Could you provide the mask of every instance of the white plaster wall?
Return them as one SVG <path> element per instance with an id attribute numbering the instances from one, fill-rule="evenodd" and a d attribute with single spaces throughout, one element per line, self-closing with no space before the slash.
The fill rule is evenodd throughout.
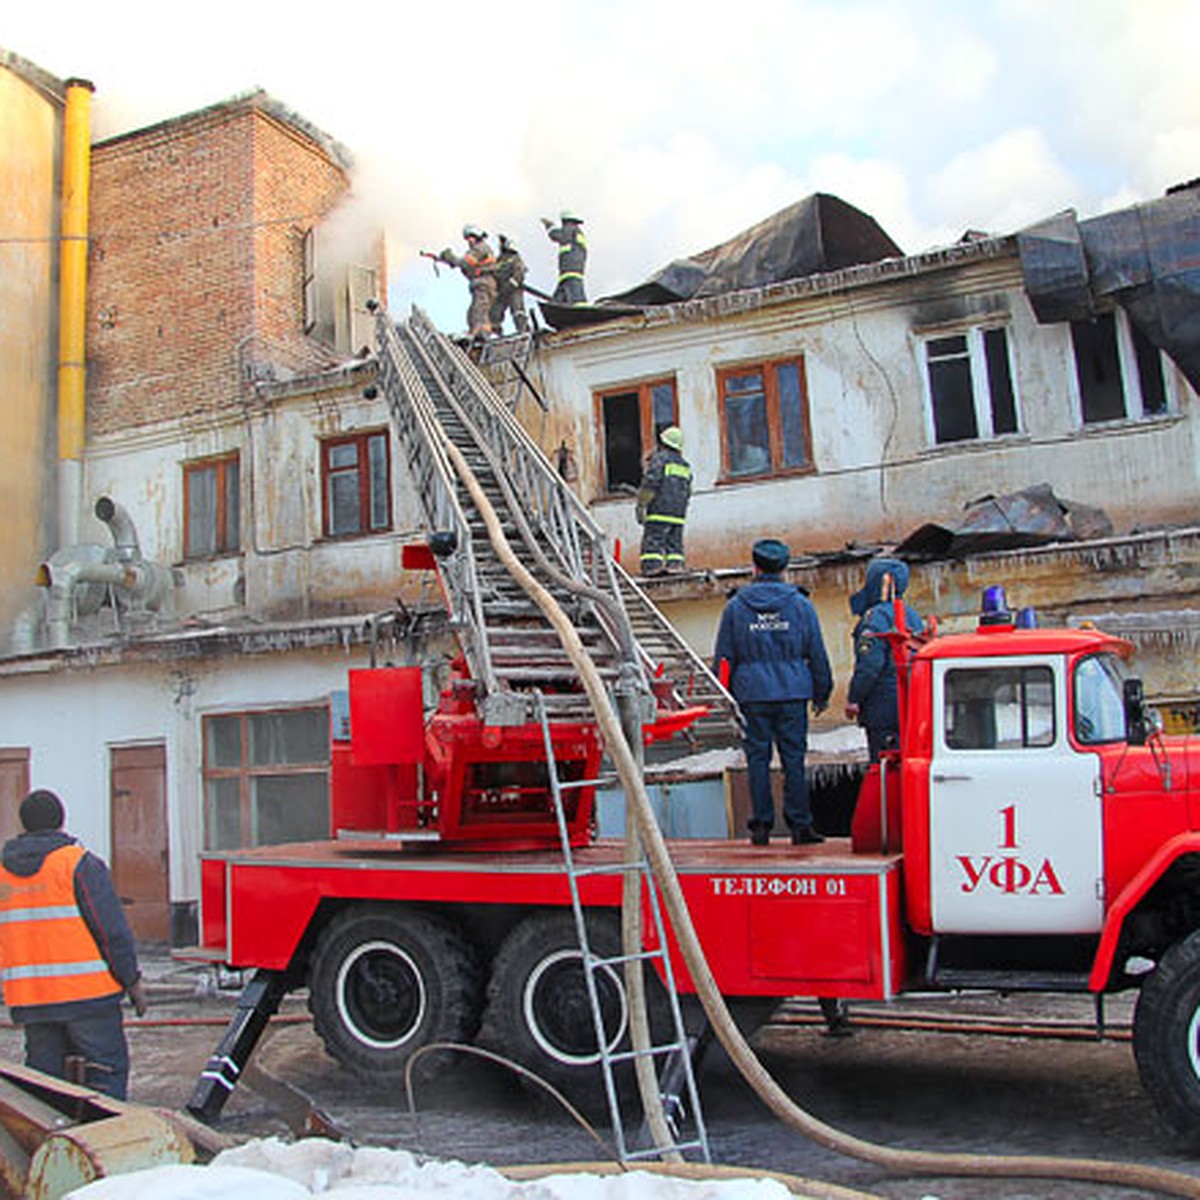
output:
<path id="1" fill-rule="evenodd" d="M 1063 498 L 1103 507 L 1121 533 L 1138 523 L 1187 520 L 1200 503 L 1195 395 L 1175 370 L 1169 374 L 1170 417 L 1081 427 L 1069 327 L 1037 324 L 1022 287 L 1016 255 L 856 289 L 853 293 L 795 299 L 747 312 L 640 327 L 619 325 L 567 336 L 542 351 L 543 384 L 551 405 L 570 413 L 579 454 L 580 493 L 611 537 L 622 540 L 625 566 L 635 567 L 640 534 L 628 499 L 596 499 L 600 471 L 594 393 L 637 380 L 674 375 L 694 487 L 687 529 L 689 563 L 700 566 L 739 565 L 753 539 L 770 532 L 789 540 L 796 552 L 833 549 L 849 541 L 897 541 L 927 521 L 951 519 L 970 500 L 1048 481 Z M 722 366 L 799 355 L 805 358 L 815 473 L 772 480 L 720 483 L 720 435 L 716 372 Z M 979 314 L 1006 320 L 1021 429 L 1013 436 L 935 446 L 929 427 L 921 329 L 959 329 Z"/>
<path id="2" fill-rule="evenodd" d="M 198 853 L 203 846 L 201 717 L 211 713 L 326 703 L 331 692 L 346 688 L 349 668 L 368 665 L 365 652 L 325 650 L 177 663 L 74 670 L 5 678 L 0 684 L 0 738 L 5 746 L 30 748 L 30 786 L 55 789 L 68 807 L 68 829 L 108 861 L 112 855 L 109 807 L 109 760 L 111 747 L 158 741 L 165 743 L 171 901 L 195 900 L 199 889 Z"/>

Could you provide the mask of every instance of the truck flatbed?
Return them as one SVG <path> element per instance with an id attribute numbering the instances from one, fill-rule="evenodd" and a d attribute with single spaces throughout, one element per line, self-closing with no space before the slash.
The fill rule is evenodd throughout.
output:
<path id="1" fill-rule="evenodd" d="M 730 840 L 689 839 L 670 843 L 671 856 L 693 919 L 721 989 L 731 995 L 837 995 L 850 998 L 887 998 L 899 991 L 905 971 L 904 942 L 898 924 L 901 855 L 852 853 L 849 839 L 832 839 L 818 846 L 794 846 L 782 839 L 766 848 Z M 354 902 L 479 906 L 495 911 L 571 904 L 562 854 L 555 850 L 480 853 L 360 837 L 207 854 L 202 865 L 205 897 L 200 954 L 228 965 L 286 970 L 319 906 Z M 622 841 L 602 839 L 573 853 L 581 890 L 589 906 L 616 908 L 621 904 Z M 681 986 L 691 988 L 682 960 L 674 959 Z M 801 930 L 822 929 L 820 939 L 801 935 Z"/>

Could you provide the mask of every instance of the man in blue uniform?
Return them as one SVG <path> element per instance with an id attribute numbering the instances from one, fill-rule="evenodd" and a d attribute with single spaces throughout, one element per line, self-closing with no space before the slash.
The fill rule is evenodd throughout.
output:
<path id="1" fill-rule="evenodd" d="M 727 602 L 719 626 L 714 653 L 716 672 L 723 677 L 722 661 L 728 664 L 729 686 L 745 717 L 744 745 L 752 810 L 748 824 L 753 845 L 767 845 L 775 818 L 770 776 L 772 747 L 777 745 L 784 773 L 783 814 L 794 844 L 820 843 L 825 839 L 814 830 L 805 769 L 809 702 L 817 715 L 828 706 L 833 680 L 816 610 L 803 590 L 785 581 L 782 575 L 790 561 L 790 547 L 775 538 L 757 541 L 751 550 L 756 575 L 750 585 L 737 591 Z"/>
<path id="2" fill-rule="evenodd" d="M 864 586 L 850 597 L 850 609 L 859 618 L 853 632 L 855 667 L 847 690 L 846 718 L 857 722 L 866 732 L 870 762 L 879 761 L 881 750 L 896 747 L 899 733 L 897 677 L 892 645 L 887 635 L 895 630 L 895 599 L 904 596 L 909 580 L 909 568 L 903 561 L 881 557 L 868 565 Z M 905 602 L 905 619 L 908 632 L 917 635 L 924 630 L 923 619 Z"/>

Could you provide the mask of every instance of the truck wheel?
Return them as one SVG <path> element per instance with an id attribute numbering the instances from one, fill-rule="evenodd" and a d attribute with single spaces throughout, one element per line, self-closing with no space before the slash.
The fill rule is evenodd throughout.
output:
<path id="1" fill-rule="evenodd" d="M 1133 1025 L 1133 1047 L 1141 1081 L 1166 1125 L 1177 1135 L 1184 1146 L 1200 1151 L 1200 931 L 1195 931 L 1169 948 L 1142 985 L 1135 1009 Z"/>
<path id="2" fill-rule="evenodd" d="M 485 1028 L 491 1041 L 526 1068 L 578 1102 L 604 1101 L 602 1069 L 574 917 L 569 912 L 536 914 L 517 925 L 503 942 L 494 960 Z M 599 969 L 595 980 L 610 1052 L 629 1046 L 629 1012 L 622 965 Z M 589 918 L 589 942 L 592 953 L 602 958 L 621 954 L 620 927 L 616 917 Z M 664 990 L 653 970 L 647 970 L 647 999 L 652 1039 L 660 1043 L 670 1027 L 669 1008 Z M 621 1092 L 635 1086 L 633 1067 L 626 1062 L 614 1068 L 614 1081 Z"/>
<path id="3" fill-rule="evenodd" d="M 450 923 L 430 914 L 383 908 L 353 908 L 334 918 L 320 935 L 311 963 L 309 1004 L 316 1031 L 332 1056 L 362 1077 L 379 1083 L 393 1083 L 402 1078 L 407 1059 L 422 1046 L 439 1041 L 470 1041 L 478 1029 L 483 997 L 482 975 L 476 953 Z"/>

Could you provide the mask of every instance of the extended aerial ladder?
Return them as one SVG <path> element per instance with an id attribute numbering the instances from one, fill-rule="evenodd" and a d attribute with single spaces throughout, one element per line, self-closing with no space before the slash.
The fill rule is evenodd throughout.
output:
<path id="1" fill-rule="evenodd" d="M 541 692 L 549 719 L 586 719 L 589 709 L 575 670 L 545 618 L 509 575 L 492 548 L 481 515 L 466 486 L 465 476 L 473 476 L 502 520 L 505 534 L 529 567 L 567 612 L 598 668 L 610 683 L 637 690 L 652 713 L 698 706 L 709 710 L 689 731 L 692 744 L 731 744 L 737 737 L 738 709 L 727 691 L 606 548 L 603 532 L 472 360 L 415 308 L 410 319 L 396 326 L 382 307 L 376 309 L 380 383 L 423 508 L 433 552 L 439 556 L 451 618 L 477 691 L 477 703 L 487 725 L 523 724 L 533 719 L 532 695 Z"/>

